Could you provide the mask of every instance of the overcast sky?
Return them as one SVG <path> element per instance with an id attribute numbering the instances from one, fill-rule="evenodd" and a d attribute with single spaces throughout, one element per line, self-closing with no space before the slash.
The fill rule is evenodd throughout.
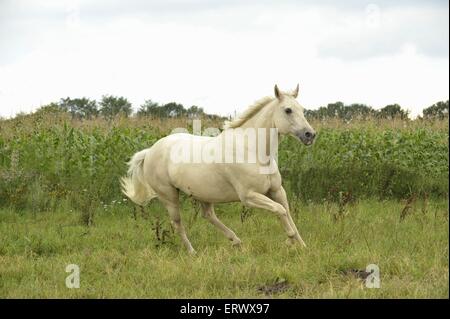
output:
<path id="1" fill-rule="evenodd" d="M 274 84 L 290 90 L 300 83 L 299 102 L 307 108 L 313 109 L 331 102 L 364 103 L 379 108 L 391 103 L 398 103 L 416 115 L 425 107 L 449 97 L 449 1 L 310 1 L 164 0 L 157 1 L 79 0 L 0 0 L 0 116 L 9 117 L 20 111 L 28 112 L 42 105 L 68 96 L 98 99 L 105 94 L 127 96 L 136 110 L 147 98 L 162 103 L 176 101 L 186 106 L 199 105 L 209 112 L 226 115 L 241 111 L 256 99 L 273 93 Z"/>

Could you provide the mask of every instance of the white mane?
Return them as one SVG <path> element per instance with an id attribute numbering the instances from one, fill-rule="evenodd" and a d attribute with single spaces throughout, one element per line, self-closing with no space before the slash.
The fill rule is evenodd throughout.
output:
<path id="1" fill-rule="evenodd" d="M 275 99 L 275 97 L 267 96 L 256 101 L 250 106 L 241 114 L 236 118 L 231 121 L 225 121 L 224 125 L 224 129 L 241 127 L 240 126 L 242 125 L 248 120 L 254 116 L 257 113 L 265 106 L 271 102 Z"/>

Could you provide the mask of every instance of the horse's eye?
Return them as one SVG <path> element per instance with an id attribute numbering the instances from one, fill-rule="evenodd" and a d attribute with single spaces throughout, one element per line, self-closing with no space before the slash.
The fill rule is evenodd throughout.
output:
<path id="1" fill-rule="evenodd" d="M 291 114 L 292 113 L 292 109 L 290 108 L 286 108 L 285 111 L 286 114 Z"/>

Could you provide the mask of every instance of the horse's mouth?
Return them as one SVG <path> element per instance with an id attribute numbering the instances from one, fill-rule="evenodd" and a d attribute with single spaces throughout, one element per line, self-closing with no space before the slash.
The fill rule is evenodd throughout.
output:
<path id="1" fill-rule="evenodd" d="M 297 135 L 296 133 L 295 137 L 306 146 L 309 146 L 313 144 L 315 140 L 316 139 L 309 139 L 304 137 L 300 135 Z"/>
<path id="2" fill-rule="evenodd" d="M 314 143 L 316 135 L 315 133 L 307 135 L 309 133 L 304 131 L 303 131 L 299 131 L 292 134 L 294 136 L 305 145 L 308 146 L 312 145 Z"/>

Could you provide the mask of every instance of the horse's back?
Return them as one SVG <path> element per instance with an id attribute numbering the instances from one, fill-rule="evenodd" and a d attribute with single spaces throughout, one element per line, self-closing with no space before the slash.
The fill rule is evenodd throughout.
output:
<path id="1" fill-rule="evenodd" d="M 247 163 L 237 164 L 217 162 L 215 161 L 205 162 L 205 153 L 201 151 L 206 145 L 221 148 L 222 139 L 218 138 L 179 133 L 170 135 L 159 140 L 148 150 L 145 161 L 145 172 L 146 179 L 152 188 L 157 190 L 161 184 L 178 189 L 191 196 L 202 201 L 214 203 L 240 201 L 238 193 L 242 193 L 249 187 L 261 193 L 266 193 L 274 184 L 274 179 L 281 179 L 278 172 L 270 175 L 260 174 L 258 165 Z"/>

